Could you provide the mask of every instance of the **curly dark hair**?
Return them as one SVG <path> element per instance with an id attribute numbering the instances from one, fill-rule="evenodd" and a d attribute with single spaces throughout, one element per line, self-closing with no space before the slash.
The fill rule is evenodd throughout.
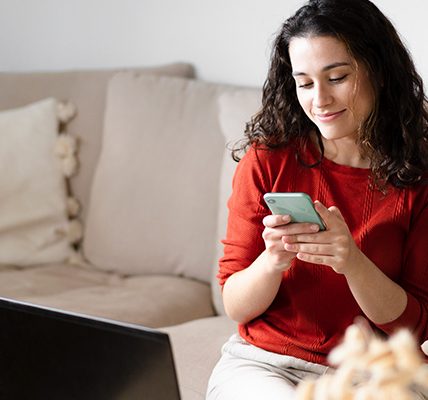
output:
<path id="1" fill-rule="evenodd" d="M 296 91 L 289 54 L 289 43 L 292 38 L 314 36 L 329 36 L 337 38 L 343 42 L 354 59 L 367 67 L 375 95 L 374 109 L 363 124 L 359 133 L 358 144 L 362 153 L 370 158 L 373 176 L 377 182 L 390 183 L 398 188 L 415 184 L 421 180 L 428 168 L 428 117 L 422 79 L 416 70 L 411 57 L 392 24 L 374 4 L 367 0 L 310 0 L 282 25 L 273 45 L 270 69 L 263 87 L 262 108 L 247 124 L 245 132 L 245 140 L 233 150 L 232 157 L 239 162 L 239 154 L 251 145 L 273 148 L 285 146 L 292 140 L 297 143 L 302 143 L 300 150 L 311 133 L 316 132 L 323 157 L 323 150 L 320 133 L 316 126 L 305 114 L 297 99 Z"/>

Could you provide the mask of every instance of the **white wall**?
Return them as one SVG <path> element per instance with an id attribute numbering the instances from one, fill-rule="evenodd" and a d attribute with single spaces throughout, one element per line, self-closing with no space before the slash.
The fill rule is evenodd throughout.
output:
<path id="1" fill-rule="evenodd" d="M 60 70 L 65 69 L 153 65 L 181 60 L 192 62 L 196 67 L 199 78 L 212 81 L 255 86 L 262 86 L 266 73 L 272 39 L 281 22 L 302 4 L 304 0 L 0 0 L 0 71 Z M 428 7 L 426 0 L 375 0 L 376 4 L 391 18 L 411 49 L 422 76 L 428 81 L 428 51 L 423 47 Z"/>

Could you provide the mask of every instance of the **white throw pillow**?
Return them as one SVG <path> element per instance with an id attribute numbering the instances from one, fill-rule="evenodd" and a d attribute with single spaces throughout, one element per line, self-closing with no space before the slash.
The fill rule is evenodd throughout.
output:
<path id="1" fill-rule="evenodd" d="M 96 267 L 124 274 L 171 274 L 189 277 L 209 282 L 214 258 L 218 207 L 218 190 L 224 142 L 218 121 L 217 97 L 220 91 L 227 90 L 227 86 L 180 78 L 145 76 L 125 72 L 117 74 L 109 83 L 101 154 L 94 177 L 83 243 L 84 255 Z"/>
<path id="2" fill-rule="evenodd" d="M 58 101 L 50 98 L 19 108 L 0 112 L 0 264 L 11 264 L 23 266 L 45 263 L 65 261 L 73 252 L 68 239 L 69 224 L 67 214 L 67 196 L 62 161 L 54 153 L 59 134 Z"/>

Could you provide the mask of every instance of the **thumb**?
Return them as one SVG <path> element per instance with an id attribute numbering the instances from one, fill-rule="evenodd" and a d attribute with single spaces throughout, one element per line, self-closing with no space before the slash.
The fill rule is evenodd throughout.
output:
<path id="1" fill-rule="evenodd" d="M 339 218 L 339 220 L 345 221 L 340 211 L 336 206 L 332 206 L 328 208 L 321 203 L 317 199 L 314 203 L 316 211 L 317 211 L 325 223 L 328 229 L 333 224 L 335 219 L 334 217 Z"/>
<path id="2" fill-rule="evenodd" d="M 344 218 L 342 214 L 339 209 L 335 206 L 332 206 L 327 209 L 334 215 L 338 217 L 342 220 L 344 221 Z"/>

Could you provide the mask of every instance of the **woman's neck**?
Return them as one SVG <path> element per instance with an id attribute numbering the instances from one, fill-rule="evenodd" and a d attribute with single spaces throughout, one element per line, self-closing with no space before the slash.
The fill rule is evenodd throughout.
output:
<path id="1" fill-rule="evenodd" d="M 324 149 L 324 157 L 338 164 L 358 168 L 370 168 L 370 160 L 367 158 L 362 156 L 359 147 L 356 143 L 354 139 L 347 137 L 335 140 L 329 140 L 322 138 Z"/>

